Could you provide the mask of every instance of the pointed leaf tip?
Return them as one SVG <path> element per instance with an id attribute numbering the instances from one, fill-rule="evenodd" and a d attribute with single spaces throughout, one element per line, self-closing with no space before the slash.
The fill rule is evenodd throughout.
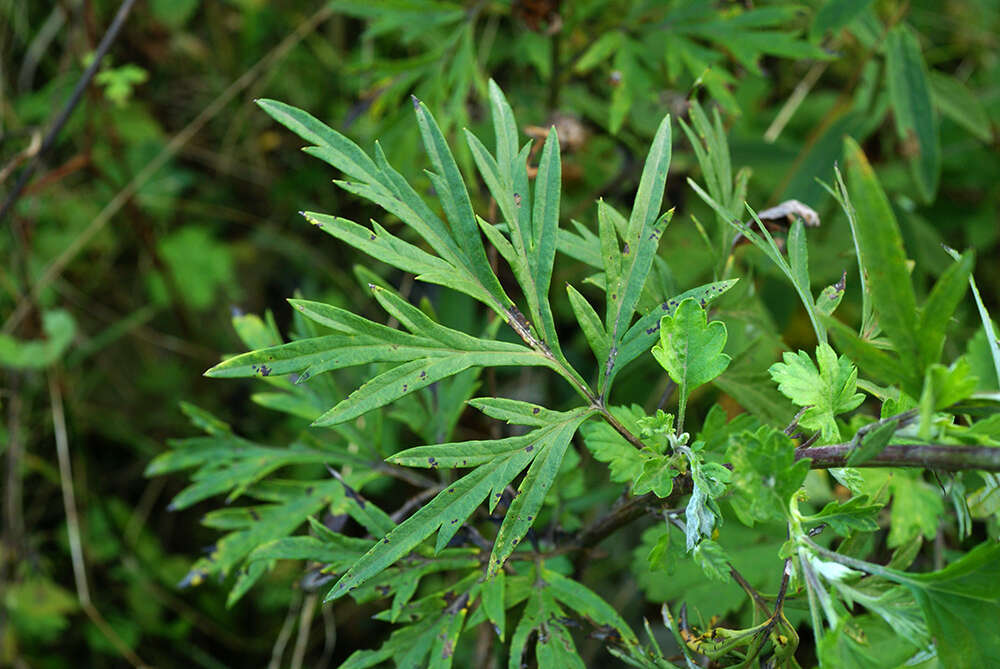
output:
<path id="1" fill-rule="evenodd" d="M 415 109 L 419 109 L 421 102 L 415 95 L 411 95 L 411 99 Z"/>

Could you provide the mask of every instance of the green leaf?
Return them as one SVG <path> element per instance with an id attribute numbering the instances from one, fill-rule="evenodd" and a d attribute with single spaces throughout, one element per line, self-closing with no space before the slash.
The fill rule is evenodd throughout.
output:
<path id="1" fill-rule="evenodd" d="M 692 554 L 695 561 L 708 579 L 719 582 L 727 582 L 731 577 L 729 563 L 729 558 L 724 549 L 714 541 L 707 539 L 700 542 L 694 549 Z"/>
<path id="2" fill-rule="evenodd" d="M 428 666 L 429 669 L 446 669 L 451 667 L 454 659 L 455 648 L 459 637 L 464 628 L 465 620 L 469 610 L 468 604 L 458 606 L 449 606 L 442 617 L 442 632 L 434 636 L 434 643 L 431 647 Z M 455 604 L 460 604 L 470 598 L 470 592 L 459 596 Z"/>
<path id="3" fill-rule="evenodd" d="M 755 231 L 751 225 L 745 224 L 728 212 L 726 208 L 702 189 L 692 179 L 688 178 L 688 184 L 708 205 L 714 209 L 720 219 L 752 243 L 788 277 L 806 310 L 819 342 L 826 342 L 826 333 L 817 313 L 814 299 L 809 286 L 807 266 L 807 259 L 804 233 L 800 230 L 792 241 L 794 248 L 790 248 L 789 252 L 795 264 L 794 270 L 786 261 L 780 248 L 756 212 L 747 204 L 745 205 L 760 235 Z"/>
<path id="4" fill-rule="evenodd" d="M 612 135 L 616 135 L 620 130 L 635 100 L 637 84 L 636 79 L 641 76 L 641 70 L 636 60 L 634 51 L 629 42 L 624 42 L 622 47 L 617 50 L 613 63 L 613 75 L 611 97 L 609 107 L 608 129 Z"/>
<path id="5" fill-rule="evenodd" d="M 213 496 L 229 492 L 229 501 L 235 500 L 253 484 L 279 468 L 296 464 L 325 464 L 338 461 L 335 453 L 302 448 L 278 448 L 260 445 L 233 435 L 200 437 L 171 441 L 172 449 L 155 457 L 145 470 L 146 476 L 155 476 L 198 466 L 199 470 L 192 478 L 192 483 L 175 496 L 170 505 L 171 510 L 180 510 Z"/>
<path id="6" fill-rule="evenodd" d="M 978 311 L 981 319 L 982 327 L 982 332 L 985 337 L 994 367 L 996 378 L 1000 384 L 1000 337 L 998 337 L 992 321 L 988 312 L 984 304 L 974 278 L 970 275 L 969 282 Z M 957 261 L 961 257 L 957 252 L 945 246 L 945 250 Z"/>
<path id="7" fill-rule="evenodd" d="M 311 423 L 317 419 L 323 412 L 323 407 L 317 406 L 315 402 L 305 397 L 282 392 L 283 393 L 254 393 L 249 397 L 253 403 L 263 407 L 305 419 Z"/>
<path id="8" fill-rule="evenodd" d="M 378 181 L 378 168 L 368 155 L 353 142 L 324 124 L 308 113 L 281 102 L 260 98 L 257 103 L 268 115 L 304 139 L 322 150 L 311 152 L 353 178 L 367 182 Z"/>
<path id="9" fill-rule="evenodd" d="M 566 288 L 571 307 L 583 333 L 597 361 L 603 361 L 607 359 L 610 349 L 610 340 L 599 317 L 594 309 L 583 295 L 578 292 L 573 286 L 567 283 Z"/>
<path id="10" fill-rule="evenodd" d="M 563 611 L 547 588 L 538 588 L 530 598 L 512 639 L 508 668 L 515 669 L 521 666 L 525 647 L 529 636 L 536 630 L 545 630 L 544 639 L 541 634 L 535 647 L 536 660 L 539 666 L 565 667 L 569 669 L 584 669 L 585 666 L 575 647 L 572 637 L 562 622 L 566 618 Z"/>
<path id="11" fill-rule="evenodd" d="M 915 178 L 923 199 L 927 202 L 932 201 L 937 190 L 941 167 L 941 155 L 939 131 L 932 103 L 928 75 L 917 36 L 904 23 L 891 29 L 886 37 L 886 76 L 899 136 L 903 141 L 915 147 Z"/>
<path id="12" fill-rule="evenodd" d="M 788 249 L 788 257 L 793 281 L 804 293 L 809 293 L 811 298 L 808 264 L 808 251 L 803 223 L 800 219 L 796 219 L 790 228 L 787 241 Z"/>
<path id="13" fill-rule="evenodd" d="M 611 481 L 619 483 L 631 483 L 641 472 L 645 460 L 633 445 L 629 443 L 611 426 L 602 421 L 586 423 L 581 429 L 585 444 L 595 459 L 608 464 Z M 633 433 L 639 432 L 636 420 L 645 416 L 641 407 L 636 404 L 630 407 L 614 406 L 609 409 L 614 417 Z"/>
<path id="14" fill-rule="evenodd" d="M 704 308 L 720 297 L 736 284 L 739 279 L 731 279 L 703 285 L 686 291 L 667 300 L 639 318 L 625 334 L 618 348 L 618 353 L 614 360 L 614 365 L 606 380 L 608 386 L 617 374 L 640 355 L 647 352 L 659 337 L 660 325 L 663 316 L 674 314 L 678 306 L 686 299 L 693 298 Z"/>
<path id="15" fill-rule="evenodd" d="M 731 479 L 731 472 L 723 466 L 715 463 L 703 463 L 696 456 L 690 459 L 693 489 L 685 510 L 685 524 L 686 547 L 689 552 L 705 537 L 710 538 L 717 521 L 722 517 L 716 499 L 722 496 L 726 490 L 726 485 Z"/>
<path id="16" fill-rule="evenodd" d="M 443 548 L 468 517 L 495 488 L 503 489 L 517 473 L 533 459 L 536 454 L 519 448 L 505 457 L 496 457 L 451 484 L 383 538 L 344 573 L 326 597 L 327 601 L 338 598 L 360 586 L 409 553 L 440 528 L 438 550 Z"/>
<path id="17" fill-rule="evenodd" d="M 652 349 L 653 356 L 668 373 L 671 379 L 679 385 L 680 393 L 679 425 L 678 432 L 682 432 L 685 406 L 688 396 L 695 388 L 716 378 L 728 367 L 731 358 L 722 352 L 726 343 L 727 335 L 725 323 L 717 321 L 707 324 L 707 314 L 694 298 L 686 298 L 677 308 L 674 314 L 661 318 L 659 343 Z"/>
<path id="18" fill-rule="evenodd" d="M 501 458 L 510 456 L 534 444 L 544 431 L 533 431 L 523 435 L 501 439 L 480 440 L 435 444 L 410 448 L 389 457 L 388 462 L 410 467 L 439 468 L 443 469 L 474 467 L 494 462 Z M 551 420 L 542 425 L 549 426 Z"/>
<path id="19" fill-rule="evenodd" d="M 25 341 L 17 339 L 5 333 L 0 333 L 0 366 L 18 369 L 42 369 L 54 363 L 67 349 L 76 333 L 76 321 L 68 311 L 62 309 L 46 310 L 42 316 L 42 327 L 45 335 L 44 339 Z"/>
<path id="20" fill-rule="evenodd" d="M 298 494 L 281 503 L 254 507 L 255 520 L 244 529 L 231 532 L 217 542 L 213 550 L 208 556 L 197 561 L 182 582 L 181 586 L 197 586 L 213 575 L 227 575 L 250 555 L 252 551 L 265 544 L 288 536 L 312 515 L 343 498 L 343 488 L 337 480 L 328 480 L 299 490 Z M 265 566 L 263 562 L 258 562 L 253 577 L 242 582 L 238 581 L 229 598 L 227 605 L 232 606 L 262 574 Z M 345 550 L 351 550 L 345 545 Z"/>
<path id="21" fill-rule="evenodd" d="M 854 410 L 864 401 L 864 395 L 855 392 L 857 383 L 857 369 L 846 356 L 838 356 L 828 344 L 821 344 L 815 349 L 819 366 L 818 370 L 806 352 L 800 351 L 796 354 L 788 352 L 783 354 L 783 362 L 772 365 L 769 372 L 783 394 L 801 407 L 809 407 L 799 420 L 800 425 L 809 429 L 821 430 L 821 443 L 835 443 L 841 440 L 834 416 Z"/>
<path id="22" fill-rule="evenodd" d="M 392 463 L 433 468 L 477 467 L 448 486 L 413 515 L 395 528 L 345 572 L 326 598 L 335 599 L 365 583 L 414 549 L 439 528 L 436 551 L 443 549 L 474 510 L 489 496 L 492 510 L 504 489 L 529 463 L 533 463 L 518 489 L 520 493 L 511 504 L 497 537 L 490 566 L 501 566 L 532 523 L 559 468 L 563 454 L 577 427 L 589 414 L 590 410 L 582 409 L 572 412 L 555 414 L 556 420 L 525 435 L 501 440 L 429 445 L 406 450 L 391 457 Z"/>
<path id="23" fill-rule="evenodd" d="M 610 605 L 596 593 L 577 581 L 545 568 L 542 572 L 542 577 L 553 593 L 556 599 L 591 622 L 601 626 L 607 626 L 615 629 L 626 644 L 638 644 L 638 638 L 615 608 Z"/>
<path id="24" fill-rule="evenodd" d="M 352 653 L 339 669 L 366 669 L 383 663 L 395 657 L 401 666 L 420 666 L 430 649 L 439 620 L 429 617 L 417 623 L 402 627 L 394 631 L 388 640 L 378 650 L 358 650 Z M 403 665 L 404 659 L 411 664 Z"/>
<path id="25" fill-rule="evenodd" d="M 898 427 L 898 421 L 891 421 L 864 435 L 859 446 L 849 453 L 847 464 L 853 467 L 858 466 L 880 454 L 888 444 Z"/>
<path id="26" fill-rule="evenodd" d="M 522 666 L 524 651 L 530 635 L 541 623 L 547 616 L 546 603 L 554 607 L 555 603 L 550 597 L 546 599 L 544 588 L 536 588 L 532 592 L 525 607 L 520 620 L 517 625 L 511 640 L 508 669 L 518 669 Z"/>
<path id="27" fill-rule="evenodd" d="M 935 412 L 968 398 L 976 391 L 978 380 L 972 373 L 971 367 L 967 359 L 963 357 L 957 360 L 949 367 L 939 364 L 934 364 L 927 368 L 923 391 L 919 400 L 920 418 L 918 434 L 921 439 L 929 440 L 933 438 L 932 431 L 932 423 Z"/>
<path id="28" fill-rule="evenodd" d="M 848 669 L 882 669 L 888 666 L 906 666 L 908 662 L 920 649 L 897 634 L 895 630 L 873 615 L 855 617 L 844 615 L 835 626 L 825 632 L 817 645 L 817 653 L 821 666 Z"/>
<path id="29" fill-rule="evenodd" d="M 877 515 L 881 509 L 881 505 L 872 503 L 868 495 L 861 495 L 851 498 L 845 502 L 833 501 L 824 506 L 818 513 L 805 517 L 803 521 L 809 523 L 825 523 L 842 536 L 849 536 L 852 531 L 873 532 L 878 530 Z"/>
<path id="30" fill-rule="evenodd" d="M 1000 652 L 1000 637 L 996 633 L 994 622 L 1000 618 L 1000 546 L 993 542 L 981 544 L 942 570 L 923 574 L 905 574 L 899 581 L 909 587 L 924 613 L 930 632 L 936 643 L 939 658 L 943 666 L 970 669 L 990 665 Z"/>
<path id="31" fill-rule="evenodd" d="M 823 320 L 839 349 L 852 361 L 856 361 L 867 377 L 892 385 L 912 376 L 912 370 L 905 367 L 898 359 L 893 357 L 881 349 L 875 347 L 870 341 L 863 339 L 849 327 L 830 317 L 823 318 Z"/>
<path id="32" fill-rule="evenodd" d="M 372 546 L 373 540 L 354 538 L 332 533 L 323 539 L 311 536 L 299 536 L 277 539 L 263 544 L 253 549 L 246 560 L 250 561 L 282 559 L 291 560 L 306 560 L 324 563 L 332 571 L 338 571 L 347 568 Z"/>
<path id="33" fill-rule="evenodd" d="M 488 83 L 489 94 L 496 144 L 497 163 L 501 174 L 513 185 L 513 167 L 518 155 L 518 136 L 516 124 L 512 110 L 502 91 L 492 78 Z"/>
<path id="34" fill-rule="evenodd" d="M 231 426 L 207 411 L 187 402 L 181 402 L 180 407 L 182 411 L 191 423 L 194 426 L 210 435 L 220 437 L 229 436 L 232 432 Z"/>
<path id="35" fill-rule="evenodd" d="M 671 135 L 670 116 L 662 120 L 651 144 L 643 170 L 620 255 L 621 261 L 621 275 L 616 277 L 608 276 L 608 329 L 613 343 L 619 342 L 630 324 L 663 231 L 669 222 L 671 211 L 661 218 L 659 213 L 671 157 Z"/>
<path id="36" fill-rule="evenodd" d="M 673 457 L 661 455 L 646 458 L 642 463 L 642 468 L 632 485 L 632 495 L 641 495 L 652 492 L 662 499 L 668 498 L 673 489 L 673 479 L 680 473 L 674 466 Z"/>
<path id="37" fill-rule="evenodd" d="M 593 409 L 580 409 L 566 414 L 562 422 L 553 425 L 552 429 L 541 436 L 533 446 L 538 452 L 517 489 L 517 493 L 509 507 L 497 535 L 489 561 L 487 575 L 491 576 L 501 569 L 520 541 L 534 522 L 549 490 L 559 471 L 565 451 L 581 422 L 592 413 Z"/>
<path id="38" fill-rule="evenodd" d="M 490 299 L 482 287 L 463 269 L 458 269 L 447 262 L 426 252 L 418 247 L 393 235 L 374 221 L 371 229 L 340 217 L 305 211 L 304 218 L 332 236 L 377 259 L 416 275 L 419 280 L 449 287 L 483 301 Z"/>
<path id="39" fill-rule="evenodd" d="M 794 442 L 782 432 L 769 427 L 763 426 L 754 432 L 744 432 L 729 439 L 729 447 L 726 456 L 734 469 L 729 487 L 734 493 L 732 507 L 738 518 L 746 525 L 753 526 L 755 522 L 780 521 L 785 520 L 790 499 L 801 487 L 809 470 L 809 461 L 804 459 L 796 462 Z"/>
<path id="40" fill-rule="evenodd" d="M 531 210 L 526 170 L 526 156 L 517 153 L 517 137 L 511 110 L 499 88 L 491 82 L 490 93 L 497 147 L 497 158 L 493 158 L 479 140 L 466 130 L 468 142 L 480 172 L 508 224 L 511 240 L 507 241 L 496 228 L 481 220 L 480 225 L 511 267 L 526 296 L 529 316 L 539 326 L 541 337 L 550 348 L 558 353 L 560 349 L 548 296 L 557 241 L 561 182 L 560 152 L 554 128 L 550 132 L 542 152 L 535 181 L 534 206 Z"/>
<path id="41" fill-rule="evenodd" d="M 211 377 L 267 376 L 302 372 L 297 380 L 302 382 L 318 374 L 336 369 L 375 362 L 401 363 L 376 376 L 316 419 L 316 425 L 333 425 L 345 422 L 437 382 L 473 367 L 490 366 L 553 365 L 550 358 L 521 345 L 477 338 L 439 324 L 393 292 L 371 285 L 375 297 L 384 308 L 407 328 L 424 336 L 397 331 L 350 314 L 336 308 L 300 301 L 293 305 L 311 319 L 346 333 L 304 339 L 240 355 L 222 362 L 205 373 Z"/>
<path id="42" fill-rule="evenodd" d="M 856 243 L 866 287 L 870 290 L 879 324 L 892 341 L 904 367 L 915 370 L 904 378 L 904 390 L 914 395 L 923 371 L 917 368 L 919 342 L 916 302 L 906 263 L 906 258 L 897 222 L 884 192 L 860 147 L 848 137 L 845 141 L 848 183 L 857 214 Z"/>
<path id="43" fill-rule="evenodd" d="M 498 637 L 501 641 L 505 640 L 506 619 L 504 598 L 506 583 L 505 572 L 501 570 L 491 579 L 487 579 L 483 584 L 481 593 L 482 601 L 482 606 Z"/>
<path id="44" fill-rule="evenodd" d="M 414 105 L 425 149 L 436 172 L 428 172 L 452 229 L 452 236 L 467 258 L 472 271 L 486 291 L 503 307 L 510 306 L 510 302 L 490 268 L 466 186 L 446 140 L 433 116 L 423 103 L 414 98 Z"/>
<path id="45" fill-rule="evenodd" d="M 988 114 L 979 97 L 971 91 L 956 77 L 932 69 L 929 74 L 929 80 L 932 97 L 937 109 L 943 114 L 954 121 L 982 141 L 988 143 L 992 141 L 993 133 Z"/>
<path id="46" fill-rule="evenodd" d="M 965 296 L 974 261 L 973 253 L 970 249 L 964 254 L 942 274 L 935 284 L 931 292 L 920 309 L 918 316 L 918 324 L 920 335 L 918 346 L 920 368 L 925 369 L 930 365 L 939 361 L 943 347 L 947 328 L 956 310 Z"/>
<path id="47" fill-rule="evenodd" d="M 573 67 L 574 73 L 585 74 L 598 65 L 609 59 L 621 47 L 625 36 L 623 32 L 615 30 L 602 33 L 584 52 L 577 60 Z"/>
<path id="48" fill-rule="evenodd" d="M 835 34 L 850 23 L 853 19 L 870 5 L 872 0 L 827 0 L 817 12 L 810 29 L 810 40 L 815 40 L 828 31 Z"/>
<path id="49" fill-rule="evenodd" d="M 944 511 L 944 504 L 937 489 L 923 480 L 918 473 L 897 470 L 893 472 L 889 485 L 892 492 L 892 501 L 889 533 L 886 544 L 891 548 L 903 546 L 921 534 L 927 539 L 932 539 L 936 536 L 940 519 Z"/>
<path id="50" fill-rule="evenodd" d="M 532 218 L 532 238 L 528 257 L 534 282 L 535 301 L 538 305 L 540 325 L 546 342 L 552 350 L 558 350 L 559 346 L 548 296 L 557 243 L 561 190 L 561 168 L 559 143 L 554 126 L 549 133 L 543 148 L 535 181 Z"/>
<path id="51" fill-rule="evenodd" d="M 510 424 L 536 426 L 544 426 L 558 421 L 562 419 L 563 414 L 532 403 L 509 399 L 488 397 L 469 399 L 469 405 L 489 416 L 498 420 L 503 420 Z"/>
<path id="52" fill-rule="evenodd" d="M 673 574 L 678 565 L 686 556 L 683 544 L 671 537 L 675 533 L 680 533 L 676 527 L 665 527 L 654 545 L 648 554 L 647 562 L 650 570 L 657 571 L 665 571 L 669 574 Z"/>

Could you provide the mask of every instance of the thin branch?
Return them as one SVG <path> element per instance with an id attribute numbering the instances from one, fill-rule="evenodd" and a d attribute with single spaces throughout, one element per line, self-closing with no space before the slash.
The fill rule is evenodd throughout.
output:
<path id="1" fill-rule="evenodd" d="M 672 494 L 665 499 L 661 499 L 652 493 L 630 498 L 578 533 L 572 544 L 572 550 L 587 549 L 593 547 L 618 530 L 646 514 L 648 507 L 652 505 L 663 506 L 672 506 L 683 495 L 692 491 L 692 482 L 689 475 L 675 479 Z"/>
<path id="2" fill-rule="evenodd" d="M 964 446 L 940 444 L 894 444 L 888 446 L 878 455 L 857 466 L 862 467 L 916 467 L 948 471 L 971 470 L 1000 471 L 1000 448 L 985 446 Z M 795 459 L 811 458 L 811 469 L 819 469 L 845 467 L 850 454 L 854 449 L 854 444 L 849 442 L 838 444 L 796 449 Z"/>
<path id="3" fill-rule="evenodd" d="M 293 598 L 283 623 L 279 631 L 272 649 L 271 656 L 267 669 L 280 669 L 283 656 L 293 630 L 296 616 L 301 603 L 301 594 L 296 594 Z"/>
<path id="4" fill-rule="evenodd" d="M 640 450 L 645 447 L 644 443 L 635 435 L 624 426 L 607 408 L 600 400 L 594 398 L 593 404 L 594 408 L 600 412 L 602 417 L 624 438 L 631 444 Z"/>
<path id="5" fill-rule="evenodd" d="M 403 504 L 398 510 L 391 514 L 390 518 L 397 524 L 408 518 L 412 510 L 420 505 L 430 497 L 443 490 L 446 486 L 440 485 L 434 485 L 423 490 L 412 497 Z"/>
<path id="6" fill-rule="evenodd" d="M 885 418 L 870 424 L 865 425 L 858 429 L 851 441 L 855 445 L 860 444 L 863 438 L 868 434 L 877 430 L 883 426 L 893 422 L 898 422 L 897 429 L 904 427 L 914 421 L 919 415 L 918 409 L 912 409 Z"/>
<path id="7" fill-rule="evenodd" d="M 732 564 L 728 564 L 730 571 L 730 575 L 744 591 L 754 602 L 756 607 L 765 615 L 769 615 L 770 611 L 768 603 L 764 598 L 742 575 Z"/>
<path id="8" fill-rule="evenodd" d="M 1000 448 L 984 446 L 964 446 L 925 444 L 888 445 L 883 453 L 859 466 L 866 467 L 918 467 L 951 471 L 974 469 L 990 471 L 1000 471 Z M 672 495 L 662 500 L 652 493 L 629 498 L 593 523 L 579 532 L 571 543 L 558 551 L 562 553 L 592 548 L 609 536 L 625 526 L 646 515 L 648 507 L 671 505 L 682 495 L 689 493 L 693 487 L 690 475 L 675 478 Z M 853 447 L 850 443 L 799 449 L 795 452 L 796 459 L 811 458 L 811 469 L 827 469 L 847 466 L 847 457 Z"/>
<path id="9" fill-rule="evenodd" d="M 301 669 L 307 648 L 310 631 L 317 601 L 317 593 L 310 593 L 305 599 L 302 606 L 299 623 L 298 632 L 290 664 L 290 669 Z"/>
<path id="10" fill-rule="evenodd" d="M 49 387 L 52 415 L 61 485 L 67 524 L 71 557 L 77 593 L 81 608 L 114 647 L 118 653 L 134 667 L 143 668 L 148 666 L 121 638 L 92 603 L 87 580 L 78 515 L 75 500 L 67 431 L 61 391 L 54 374 L 49 374 Z"/>
<path id="11" fill-rule="evenodd" d="M 423 488 L 438 487 L 438 482 L 413 470 L 384 462 L 377 462 L 372 464 L 372 469 L 379 472 L 406 482 L 415 487 Z"/>
<path id="12" fill-rule="evenodd" d="M 84 607 L 92 603 L 90 596 L 84 561 L 78 513 L 75 498 L 69 449 L 62 395 L 54 375 L 49 374 L 49 388 L 53 425 L 64 506 L 67 522 L 67 528 L 73 573 L 79 600 Z"/>

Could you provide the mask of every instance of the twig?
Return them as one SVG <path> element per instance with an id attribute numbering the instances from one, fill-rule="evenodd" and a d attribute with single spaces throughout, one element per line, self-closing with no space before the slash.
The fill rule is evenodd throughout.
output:
<path id="1" fill-rule="evenodd" d="M 308 644 L 309 636 L 318 596 L 316 593 L 310 593 L 305 599 L 301 611 L 297 636 L 290 664 L 290 669 L 301 669 Z"/>
<path id="2" fill-rule="evenodd" d="M 67 432 L 61 392 L 54 374 L 49 374 L 49 387 L 53 424 L 64 506 L 66 516 L 72 565 L 78 598 L 82 609 L 115 648 L 119 654 L 135 667 L 147 667 L 146 663 L 127 645 L 93 605 L 91 600 L 88 586 L 73 484 Z"/>
<path id="3" fill-rule="evenodd" d="M 7 165 L 0 169 L 0 184 L 2 184 L 13 171 L 22 163 L 38 153 L 41 145 L 41 134 L 36 132 L 32 134 L 28 146 L 11 158 Z"/>
<path id="4" fill-rule="evenodd" d="M 920 467 L 950 471 L 969 469 L 1000 471 L 1000 448 L 984 446 L 963 446 L 928 444 L 888 445 L 881 455 L 864 462 L 860 467 Z M 572 543 L 557 552 L 562 553 L 592 548 L 618 530 L 645 515 L 649 505 L 669 505 L 691 490 L 692 484 L 689 474 L 675 479 L 672 495 L 662 500 L 652 493 L 630 498 L 578 533 Z M 847 458 L 852 448 L 851 442 L 796 450 L 795 459 L 811 458 L 811 469 L 827 469 L 847 466 Z"/>
<path id="5" fill-rule="evenodd" d="M 54 432 L 62 493 L 67 525 L 70 552 L 78 598 L 83 606 L 89 605 L 91 601 L 86 573 L 74 490 L 66 424 L 61 392 L 54 376 L 50 373 L 48 381 Z"/>
<path id="6" fill-rule="evenodd" d="M 914 421 L 919 415 L 918 409 L 912 409 L 907 411 L 901 412 L 872 423 L 865 425 L 858 429 L 851 441 L 852 444 L 856 445 L 860 444 L 864 436 L 878 429 L 883 426 L 893 422 L 898 422 L 897 429 L 904 427 Z"/>
<path id="7" fill-rule="evenodd" d="M 878 455 L 856 466 L 863 467 L 917 467 L 947 471 L 971 470 L 1000 471 L 1000 448 L 985 446 L 962 446 L 942 444 L 894 444 L 888 446 Z M 796 449 L 795 459 L 812 458 L 811 469 L 821 469 L 843 467 L 847 466 L 848 457 L 854 449 L 854 443 L 845 443 Z"/>
<path id="8" fill-rule="evenodd" d="M 92 62 L 79 79 L 69 99 L 43 140 L 42 145 L 22 171 L 0 208 L 0 222 L 16 203 L 42 158 L 54 144 L 60 132 L 71 115 L 100 66 L 102 61 L 119 33 L 136 0 L 124 0 L 97 48 Z"/>
<path id="9" fill-rule="evenodd" d="M 651 493 L 635 497 L 631 497 L 602 517 L 578 533 L 571 545 L 570 550 L 575 550 L 592 548 L 619 529 L 627 525 L 646 514 L 648 506 L 655 505 L 669 507 L 675 503 L 678 498 L 692 491 L 692 483 L 690 475 L 675 479 L 672 494 L 666 498 L 662 499 Z"/>
<path id="10" fill-rule="evenodd" d="M 423 488 L 433 487 L 439 485 L 436 481 L 410 469 L 383 462 L 373 463 L 372 468 L 377 471 L 398 479 L 410 484 L 416 487 Z"/>
<path id="11" fill-rule="evenodd" d="M 280 669 L 282 658 L 288 643 L 301 602 L 301 596 L 294 596 L 282 625 L 276 638 L 272 649 L 270 661 L 268 665 L 268 669 Z"/>
<path id="12" fill-rule="evenodd" d="M 428 498 L 436 494 L 446 487 L 442 485 L 433 485 L 418 493 L 405 502 L 399 509 L 390 515 L 391 520 L 397 524 L 409 516 L 411 510 L 415 507 L 419 505 Z"/>
<path id="13" fill-rule="evenodd" d="M 771 143 L 776 141 L 784 128 L 797 110 L 813 86 L 828 66 L 828 62 L 822 61 L 815 63 L 796 86 L 783 106 L 763 135 L 764 142 Z"/>
<path id="14" fill-rule="evenodd" d="M 783 606 L 792 573 L 792 566 L 791 557 L 785 559 L 781 583 L 777 594 L 774 612 L 774 621 L 782 612 Z"/>
<path id="15" fill-rule="evenodd" d="M 770 611 L 767 602 L 764 598 L 742 575 L 732 564 L 728 564 L 730 571 L 730 575 L 736 582 L 754 602 L 755 606 L 767 615 Z"/>
<path id="16" fill-rule="evenodd" d="M 329 664 L 336 646 L 337 632 L 336 621 L 332 607 L 321 606 L 321 612 L 324 623 L 324 646 L 322 655 L 316 665 L 317 669 L 325 669 Z"/>
<path id="17" fill-rule="evenodd" d="M 668 378 L 666 386 L 657 405 L 657 409 L 659 410 L 663 408 L 675 390 L 678 385 L 673 380 Z"/>
<path id="18" fill-rule="evenodd" d="M 635 435 L 630 431 L 610 412 L 602 401 L 595 397 L 593 401 L 594 408 L 597 409 L 605 420 L 612 427 L 631 444 L 640 450 L 645 447 L 644 443 Z"/>
<path id="19" fill-rule="evenodd" d="M 785 435 L 791 436 L 795 431 L 798 426 L 798 422 L 804 414 L 812 406 L 807 406 L 799 410 L 788 425 L 783 431 Z"/>

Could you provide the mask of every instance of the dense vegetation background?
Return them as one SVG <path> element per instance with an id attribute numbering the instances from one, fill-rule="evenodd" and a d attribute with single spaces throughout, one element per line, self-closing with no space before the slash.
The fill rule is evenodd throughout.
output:
<path id="1" fill-rule="evenodd" d="M 389 627 L 303 595 L 300 566 L 283 562 L 232 608 L 225 606 L 230 582 L 190 583 L 189 565 L 220 533 L 198 522 L 219 498 L 171 513 L 166 505 L 185 484 L 181 477 L 145 478 L 144 469 L 170 438 L 192 433 L 178 403 L 184 400 L 225 418 L 240 433 L 280 443 L 303 428 L 301 421 L 251 405 L 251 385 L 201 377 L 224 353 L 244 350 L 233 330 L 233 315 L 271 311 L 280 331 L 288 331 L 291 315 L 284 298 L 295 294 L 375 313 L 359 289 L 374 272 L 400 279 L 302 222 L 298 210 L 321 210 L 364 222 L 373 212 L 329 183 L 333 175 L 297 151 L 301 143 L 251 104 L 256 97 L 274 98 L 307 110 L 369 149 L 377 137 L 399 171 L 416 178 L 425 164 L 408 95 L 420 97 L 451 137 L 465 127 L 489 134 L 485 84 L 491 76 L 504 89 L 521 122 L 538 139 L 555 123 L 563 146 L 563 218 L 592 222 L 594 199 L 631 202 L 650 138 L 664 113 L 687 119 L 690 99 L 720 111 L 736 165 L 751 169 L 746 199 L 758 210 L 795 197 L 819 212 L 823 225 L 809 232 L 814 286 L 831 285 L 854 266 L 848 224 L 815 178 L 830 182 L 846 134 L 860 142 L 891 198 L 920 287 L 952 263 L 939 245 L 977 251 L 976 277 L 989 310 L 999 312 L 1000 168 L 995 130 L 1000 119 L 1000 6 L 996 1 L 754 2 L 356 2 L 151 0 L 136 4 L 64 128 L 39 157 L 38 152 L 121 5 L 103 0 L 0 1 L 0 6 L 0 201 L 10 197 L 23 169 L 35 168 L 22 193 L 0 220 L 0 291 L 3 434 L 3 517 L 0 568 L 0 664 L 19 666 L 120 666 L 125 661 L 163 666 L 261 666 L 284 654 L 284 664 L 337 663 L 355 649 L 376 646 Z M 677 208 L 675 234 L 661 252 L 682 289 L 711 278 L 714 257 L 690 222 L 714 217 L 684 183 L 701 176 L 691 147 L 677 130 L 665 202 Z M 761 256 L 747 255 L 769 320 L 780 337 L 755 343 L 765 355 L 812 344 L 810 326 L 791 289 Z M 884 48 L 886 32 L 905 22 L 920 45 L 935 109 L 928 115 L 901 107 Z M 651 370 L 620 382 L 627 400 L 655 410 L 666 381 Z M 472 316 L 466 302 L 451 299 L 435 306 L 455 325 Z M 620 608 L 639 608 L 646 584 L 621 584 Z M 971 301 L 959 310 L 962 342 L 980 327 Z M 401 493 L 381 487 L 371 492 L 394 508 L 406 500 Z M 553 285 L 583 277 L 557 266 Z M 499 380 L 514 388 L 531 383 L 514 375 Z M 459 151 L 458 162 L 471 175 L 472 157 Z M 638 547 L 641 527 L 621 541 Z M 842 310 L 861 310 L 849 293 Z M 83 559 L 73 559 L 76 532 Z"/>

